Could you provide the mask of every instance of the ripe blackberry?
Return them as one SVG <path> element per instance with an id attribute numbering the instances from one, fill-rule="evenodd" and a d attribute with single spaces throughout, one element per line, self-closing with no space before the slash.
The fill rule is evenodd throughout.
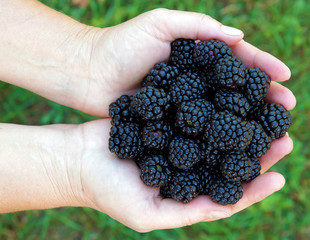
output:
<path id="1" fill-rule="evenodd" d="M 118 157 L 123 159 L 126 158 L 135 158 L 141 150 L 142 148 L 142 143 L 140 129 L 139 125 L 135 123 L 121 123 L 117 125 L 112 125 L 111 130 L 110 128 L 109 149 L 110 151 L 115 153 Z"/>
<path id="2" fill-rule="evenodd" d="M 221 177 L 221 174 L 219 170 L 218 165 L 216 166 L 211 166 L 205 163 L 201 163 L 198 169 L 199 175 L 200 173 L 201 191 L 200 195 L 209 195 L 212 184 Z"/>
<path id="3" fill-rule="evenodd" d="M 172 102 L 176 105 L 180 105 L 183 101 L 187 101 L 196 99 L 201 98 L 205 95 L 206 83 L 195 73 L 188 72 L 180 75 L 179 76 L 175 82 L 175 83 L 170 86 L 170 94 Z"/>
<path id="4" fill-rule="evenodd" d="M 169 63 L 174 66 L 181 70 L 184 69 L 191 69 L 195 68 L 193 61 L 193 52 L 195 45 L 195 41 L 191 39 L 177 39 L 171 43 L 171 51 Z"/>
<path id="5" fill-rule="evenodd" d="M 133 98 L 132 96 L 124 95 L 120 96 L 115 102 L 111 103 L 109 107 L 109 115 L 112 120 L 112 124 L 116 125 L 120 123 L 121 122 L 133 122 L 135 121 L 135 117 L 130 106 Z"/>
<path id="6" fill-rule="evenodd" d="M 285 109 L 282 105 L 278 104 L 266 103 L 263 108 L 261 108 L 258 114 L 259 123 L 260 123 L 266 132 L 271 138 L 272 140 L 277 139 L 284 136 L 288 130 L 290 126 L 291 122 L 291 117 L 290 112 Z"/>
<path id="7" fill-rule="evenodd" d="M 196 44 L 193 55 L 194 61 L 197 65 L 199 65 L 201 69 L 206 69 L 213 67 L 221 58 L 225 58 L 233 55 L 231 48 L 225 43 L 223 41 L 217 40 L 210 40 L 208 41 L 202 41 Z"/>
<path id="8" fill-rule="evenodd" d="M 253 135 L 252 140 L 249 146 L 247 147 L 246 151 L 251 158 L 260 158 L 270 149 L 271 143 L 271 139 L 266 133 L 260 124 L 255 121 L 251 121 L 253 131 Z"/>
<path id="9" fill-rule="evenodd" d="M 132 101 L 131 106 L 135 112 L 145 120 L 152 121 L 156 121 L 162 119 L 165 114 L 165 110 L 166 112 L 170 107 L 170 97 L 168 93 L 167 95 L 163 89 L 158 89 L 151 86 L 149 86 L 141 89 L 137 94 L 133 96 L 133 100 Z"/>
<path id="10" fill-rule="evenodd" d="M 269 89 L 271 80 L 269 76 L 258 68 L 251 68 L 247 70 L 246 71 L 246 84 L 242 87 L 242 91 L 245 95 L 250 103 L 254 103 L 261 100 L 267 96 L 267 90 Z"/>
<path id="11" fill-rule="evenodd" d="M 237 152 L 231 151 L 233 152 L 226 152 L 226 153 L 222 155 L 221 170 L 222 176 L 228 180 L 229 181 L 240 181 L 248 179 L 251 175 L 253 167 L 253 164 L 251 160 L 247 155 L 246 152 Z"/>
<path id="12" fill-rule="evenodd" d="M 168 162 L 164 157 L 163 155 L 149 155 L 144 157 L 143 164 L 141 167 L 141 174 L 140 176 L 144 183 L 149 186 L 158 187 L 163 186 L 169 182 L 172 173 L 168 164 Z"/>
<path id="13" fill-rule="evenodd" d="M 222 111 L 224 112 L 219 112 L 214 114 L 211 122 L 210 127 L 205 129 L 204 138 L 208 143 L 216 149 L 223 151 L 233 150 L 237 151 L 244 150 L 250 143 L 252 139 L 253 133 L 252 126 L 250 122 L 244 121 L 239 117 L 232 114 L 227 111 Z"/>
<path id="14" fill-rule="evenodd" d="M 178 201 L 182 201 L 185 203 L 187 203 L 194 198 L 199 195 L 200 191 L 201 184 L 200 180 L 199 175 L 196 171 L 192 170 L 187 170 L 189 171 L 176 171 L 172 177 L 170 184 L 171 197 L 176 200 Z"/>
<path id="15" fill-rule="evenodd" d="M 253 167 L 252 171 L 248 179 L 245 180 L 246 183 L 247 181 L 247 183 L 251 181 L 260 175 L 261 167 L 260 161 L 258 159 L 254 159 L 253 161 L 252 159 Z"/>
<path id="16" fill-rule="evenodd" d="M 158 121 L 154 122 L 147 122 L 145 127 L 143 129 L 143 133 L 142 137 L 143 143 L 144 146 L 153 149 L 157 149 L 162 150 L 168 146 L 168 142 L 171 137 L 172 137 L 173 133 L 173 132 L 170 126 L 167 122 L 163 121 Z"/>
<path id="17" fill-rule="evenodd" d="M 211 120 L 212 116 L 215 112 L 213 104 L 203 99 L 199 99 L 197 100 L 193 100 L 185 102 L 182 103 L 179 107 L 176 118 L 176 125 L 180 128 L 182 132 L 188 135 L 196 135 L 203 132 L 205 125 Z"/>
<path id="18" fill-rule="evenodd" d="M 228 58 L 223 58 L 219 60 L 215 67 L 216 80 L 219 85 L 223 87 L 235 88 L 243 86 L 246 82 L 245 75 L 246 68 L 242 61 L 238 59 L 235 57 L 226 57 Z"/>
<path id="19" fill-rule="evenodd" d="M 220 178 L 212 184 L 210 191 L 210 196 L 214 202 L 218 203 L 222 205 L 234 204 L 238 202 L 242 197 L 243 195 L 243 191 L 241 183 L 238 181 L 228 181 L 224 178 Z"/>
<path id="20" fill-rule="evenodd" d="M 175 80 L 179 74 L 177 67 L 173 66 L 169 66 L 166 62 L 162 62 L 158 64 L 155 64 L 154 68 L 151 69 L 148 74 L 144 79 L 142 83 L 143 88 L 144 87 L 148 86 L 152 86 L 156 88 L 163 88 L 164 90 L 168 90 L 171 83 L 175 81 Z"/>
<path id="21" fill-rule="evenodd" d="M 218 91 L 215 95 L 214 102 L 215 107 L 219 109 L 220 110 L 227 110 L 235 115 L 241 116 L 242 117 L 246 117 L 247 114 L 250 108 L 250 105 L 245 97 L 240 93 L 235 92 L 229 89 L 225 90 L 223 89 Z"/>
<path id="22" fill-rule="evenodd" d="M 176 167 L 183 170 L 186 170 L 190 168 L 200 160 L 201 156 L 201 154 L 199 146 L 194 140 L 188 139 L 178 136 L 174 138 L 170 141 L 169 148 L 169 153 L 168 160 Z"/>

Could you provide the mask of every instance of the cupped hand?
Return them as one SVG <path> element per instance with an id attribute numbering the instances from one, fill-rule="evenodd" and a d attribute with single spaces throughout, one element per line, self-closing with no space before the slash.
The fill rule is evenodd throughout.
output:
<path id="1" fill-rule="evenodd" d="M 159 188 L 151 187 L 145 185 L 140 178 L 140 171 L 133 160 L 120 159 L 114 154 L 109 152 L 108 147 L 109 130 L 110 126 L 109 120 L 98 120 L 81 125 L 83 140 L 84 145 L 82 149 L 81 162 L 81 174 L 76 174 L 82 178 L 78 181 L 82 184 L 84 199 L 87 199 L 85 205 L 105 213 L 116 220 L 133 229 L 140 232 L 145 232 L 157 229 L 162 229 L 175 228 L 193 224 L 199 222 L 206 222 L 228 217 L 241 210 L 257 202 L 262 200 L 274 192 L 282 188 L 285 182 L 283 176 L 278 173 L 264 173 L 274 164 L 292 150 L 293 145 L 291 139 L 287 136 L 272 142 L 271 148 L 261 160 L 262 170 L 262 174 L 251 182 L 243 185 L 244 191 L 243 196 L 236 205 L 232 205 L 222 206 L 212 201 L 210 197 L 206 196 L 199 196 L 187 204 L 170 199 L 163 199 L 159 193 Z"/>
<path id="2" fill-rule="evenodd" d="M 204 14 L 161 9 L 157 9 L 143 14 L 133 19 L 119 25 L 97 31 L 91 46 L 91 53 L 88 66 L 89 81 L 86 95 L 82 110 L 95 115 L 106 117 L 108 116 L 108 105 L 122 94 L 132 94 L 136 90 L 143 78 L 147 73 L 156 63 L 168 60 L 170 53 L 170 43 L 177 38 L 184 38 L 204 40 L 213 39 L 217 39 L 225 41 L 228 45 L 232 47 L 234 54 L 246 63 L 247 67 L 257 66 L 268 73 L 274 81 L 283 81 L 289 79 L 290 75 L 290 70 L 279 60 L 267 53 L 261 51 L 242 40 L 244 34 L 240 30 L 222 25 L 221 23 Z M 291 103 L 290 107 L 294 105 L 294 100 L 292 94 L 290 95 Z"/>

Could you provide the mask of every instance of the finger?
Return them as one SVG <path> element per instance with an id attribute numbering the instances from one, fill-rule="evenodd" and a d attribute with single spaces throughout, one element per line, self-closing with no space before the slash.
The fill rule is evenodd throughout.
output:
<path id="1" fill-rule="evenodd" d="M 294 108 L 296 104 L 296 99 L 292 92 L 287 88 L 276 82 L 271 82 L 270 88 L 268 90 L 266 99 L 265 99 L 267 102 L 274 103 L 282 104 L 287 110 L 290 110 Z"/>
<path id="2" fill-rule="evenodd" d="M 231 210 L 231 214 L 230 215 L 234 214 L 250 206 L 257 202 L 261 201 L 273 193 L 279 190 L 283 187 L 285 183 L 285 179 L 284 178 L 281 174 L 273 172 L 269 172 L 259 176 L 249 183 L 243 185 L 243 197 L 234 205 L 230 205 Z"/>
<path id="3" fill-rule="evenodd" d="M 173 10 L 162 9 L 159 9 L 146 13 L 146 17 L 152 17 L 152 23 L 161 33 L 157 35 L 166 39 L 163 39 L 170 42 L 178 38 L 183 38 L 204 40 L 215 39 L 225 41 L 228 45 L 232 45 L 238 42 L 242 39 L 244 35 L 242 31 L 238 29 L 222 25 L 221 23 L 210 17 L 204 14 L 200 13 L 188 12 Z"/>
<path id="4" fill-rule="evenodd" d="M 289 79 L 291 75 L 290 69 L 281 61 L 270 54 L 266 52 L 260 50 L 252 45 L 248 43 L 242 40 L 232 47 L 234 54 L 244 62 L 247 68 L 258 67 L 263 71 L 267 73 L 273 81 L 285 81 Z"/>
<path id="5" fill-rule="evenodd" d="M 285 156 L 290 153 L 293 149 L 293 142 L 291 138 L 287 135 L 285 135 L 285 136 L 279 139 L 272 141 L 271 146 L 271 147 L 267 152 L 260 160 L 262 169 L 261 168 L 261 173 L 265 172 L 272 166 Z"/>

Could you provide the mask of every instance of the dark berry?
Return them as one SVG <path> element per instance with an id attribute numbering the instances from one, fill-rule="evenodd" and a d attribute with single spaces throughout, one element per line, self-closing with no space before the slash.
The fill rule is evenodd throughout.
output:
<path id="1" fill-rule="evenodd" d="M 241 199 L 243 195 L 243 191 L 241 183 L 237 181 L 227 181 L 226 179 L 222 178 L 216 181 L 212 184 L 210 192 L 210 196 L 214 202 L 218 203 L 222 205 L 234 204 L 238 202 L 240 198 Z"/>
<path id="2" fill-rule="evenodd" d="M 196 135 L 203 132 L 205 125 L 211 120 L 212 116 L 215 112 L 213 104 L 203 99 L 199 99 L 197 100 L 193 100 L 185 102 L 182 103 L 179 107 L 177 114 L 176 121 L 176 126 L 180 127 L 182 132 L 188 135 Z"/>
<path id="3" fill-rule="evenodd" d="M 190 168 L 195 164 L 201 159 L 201 154 L 199 146 L 194 140 L 188 139 L 181 137 L 176 137 L 171 140 L 171 141 L 169 145 L 169 156 L 168 158 L 171 163 L 176 167 L 183 170 L 186 170 Z"/>
<path id="4" fill-rule="evenodd" d="M 188 170 L 189 171 L 176 171 L 173 176 L 171 181 L 170 184 L 171 197 L 176 200 L 178 201 L 182 201 L 185 203 L 187 203 L 194 198 L 199 195 L 201 185 L 199 175 L 196 171 L 192 171 Z"/>
<path id="5" fill-rule="evenodd" d="M 176 105 L 178 105 L 185 101 L 193 100 L 199 98 L 203 98 L 206 92 L 205 90 L 206 88 L 206 83 L 195 73 L 188 72 L 180 75 L 179 76 L 175 82 L 175 83 L 170 86 L 170 94 L 172 102 Z"/>
<path id="6" fill-rule="evenodd" d="M 245 75 L 246 68 L 242 61 L 238 59 L 235 57 L 226 57 L 228 58 L 223 58 L 219 60 L 217 64 L 215 66 L 215 71 L 217 83 L 223 87 L 235 88 L 243 86 L 246 82 Z"/>
<path id="7" fill-rule="evenodd" d="M 168 90 L 171 83 L 173 83 L 177 77 L 179 73 L 178 69 L 174 66 L 170 66 L 166 63 L 164 62 L 160 62 L 162 63 L 157 64 L 150 70 L 148 74 L 144 79 L 142 83 L 143 88 L 144 87 L 148 86 L 152 86 L 156 88 L 162 88 L 166 90 Z"/>
<path id="8" fill-rule="evenodd" d="M 140 176 L 144 183 L 149 186 L 158 187 L 163 186 L 169 182 L 172 173 L 169 167 L 168 162 L 163 155 L 149 155 L 144 157 L 143 163 L 141 167 L 141 174 Z"/>
<path id="9" fill-rule="evenodd" d="M 150 86 L 142 88 L 135 96 L 134 94 L 133 100 L 131 105 L 134 111 L 145 120 L 152 121 L 156 121 L 161 119 L 164 117 L 165 113 L 170 107 L 170 96 L 162 89 L 158 89 Z"/>
<path id="10" fill-rule="evenodd" d="M 284 136 L 289 129 L 291 122 L 291 116 L 290 112 L 285 109 L 282 105 L 278 104 L 266 103 L 263 108 L 261 108 L 258 114 L 258 120 L 268 135 L 269 136 L 270 136 L 272 140 L 280 138 Z"/>
<path id="11" fill-rule="evenodd" d="M 110 128 L 109 149 L 110 151 L 115 153 L 119 158 L 134 158 L 138 155 L 142 148 L 142 144 L 140 128 L 138 124 L 134 123 L 121 123 L 118 125 L 112 125 L 111 130 Z"/>

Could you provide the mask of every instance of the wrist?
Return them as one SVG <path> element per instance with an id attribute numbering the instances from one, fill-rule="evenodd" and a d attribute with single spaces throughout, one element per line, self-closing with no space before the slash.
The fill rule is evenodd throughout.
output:
<path id="1" fill-rule="evenodd" d="M 57 126 L 36 127 L 32 126 L 22 126 L 10 124 L 1 124 L 1 130 L 0 139 L 1 145 L 4 150 L 0 152 L 0 166 L 1 171 L 0 178 L 0 186 L 2 186 L 2 195 L 0 207 L 0 212 L 9 212 L 34 209 L 42 209 L 69 206 L 84 206 L 83 196 L 79 179 L 80 174 L 79 169 L 80 164 L 79 160 L 80 138 L 77 137 L 78 133 L 73 126 L 65 129 L 58 129 Z M 69 142 L 76 138 L 77 140 Z"/>

